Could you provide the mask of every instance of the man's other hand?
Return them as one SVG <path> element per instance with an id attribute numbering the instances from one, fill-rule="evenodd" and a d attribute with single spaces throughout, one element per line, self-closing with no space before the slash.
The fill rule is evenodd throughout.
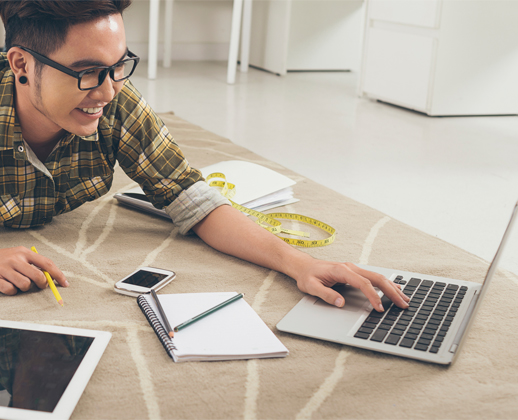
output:
<path id="1" fill-rule="evenodd" d="M 52 278 L 56 280 L 58 284 L 67 288 L 69 284 L 64 275 L 51 260 L 24 247 L 18 247 L 0 249 L 0 293 L 8 295 L 14 295 L 19 291 L 26 291 L 30 289 L 31 283 L 35 283 L 40 289 L 47 287 L 47 280 L 42 270 L 47 271 Z"/>

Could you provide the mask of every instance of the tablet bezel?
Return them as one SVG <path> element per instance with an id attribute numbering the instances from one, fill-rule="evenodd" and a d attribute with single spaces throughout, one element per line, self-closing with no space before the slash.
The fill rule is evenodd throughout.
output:
<path id="1" fill-rule="evenodd" d="M 51 333 L 72 335 L 90 337 L 94 339 L 80 364 L 58 402 L 53 412 L 47 412 L 0 406 L 0 418 L 7 420 L 47 420 L 68 419 L 71 415 L 92 375 L 112 336 L 111 332 L 83 329 L 43 324 L 39 324 L 0 320 L 0 328 L 8 328 Z"/>

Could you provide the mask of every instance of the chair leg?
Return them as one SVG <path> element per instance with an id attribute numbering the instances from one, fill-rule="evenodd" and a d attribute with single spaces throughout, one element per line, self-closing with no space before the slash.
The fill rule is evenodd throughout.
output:
<path id="1" fill-rule="evenodd" d="M 164 56 L 163 65 L 167 68 L 171 66 L 172 56 L 172 39 L 173 17 L 173 6 L 174 0 L 166 0 L 165 16 L 164 33 L 165 40 L 164 45 Z"/>
<path id="2" fill-rule="evenodd" d="M 241 49 L 240 72 L 247 72 L 249 67 L 249 61 L 250 43 L 251 31 L 252 9 L 252 0 L 244 0 L 243 11 L 243 18 L 241 40 Z"/>
<path id="3" fill-rule="evenodd" d="M 149 28 L 148 61 L 148 79 L 156 79 L 157 71 L 158 42 L 159 16 L 159 0 L 150 0 L 150 7 Z"/>
<path id="4" fill-rule="evenodd" d="M 239 44 L 239 38 L 241 26 L 241 20 L 243 4 L 243 0 L 234 0 L 233 7 L 232 20 L 231 35 L 229 51 L 228 67 L 227 72 L 227 84 L 234 84 L 235 82 L 237 66 L 237 60 Z"/>

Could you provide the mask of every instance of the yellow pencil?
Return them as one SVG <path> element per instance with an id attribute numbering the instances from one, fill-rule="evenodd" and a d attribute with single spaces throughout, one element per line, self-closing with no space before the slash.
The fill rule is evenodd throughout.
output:
<path id="1" fill-rule="evenodd" d="M 62 306 L 64 306 L 63 300 L 62 299 L 50 275 L 47 271 L 43 270 L 42 270 L 53 293 L 58 303 Z M 30 249 L 34 252 L 38 254 L 38 252 L 34 246 Z"/>

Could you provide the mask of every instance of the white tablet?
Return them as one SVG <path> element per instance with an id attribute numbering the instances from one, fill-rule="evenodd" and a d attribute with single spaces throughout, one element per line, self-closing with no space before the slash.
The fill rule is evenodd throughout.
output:
<path id="1" fill-rule="evenodd" d="M 55 326 L 24 323 L 0 320 L 0 418 L 9 420 L 14 419 L 46 420 L 68 419 L 72 413 L 103 353 L 111 337 L 111 333 L 107 332 Z"/>

